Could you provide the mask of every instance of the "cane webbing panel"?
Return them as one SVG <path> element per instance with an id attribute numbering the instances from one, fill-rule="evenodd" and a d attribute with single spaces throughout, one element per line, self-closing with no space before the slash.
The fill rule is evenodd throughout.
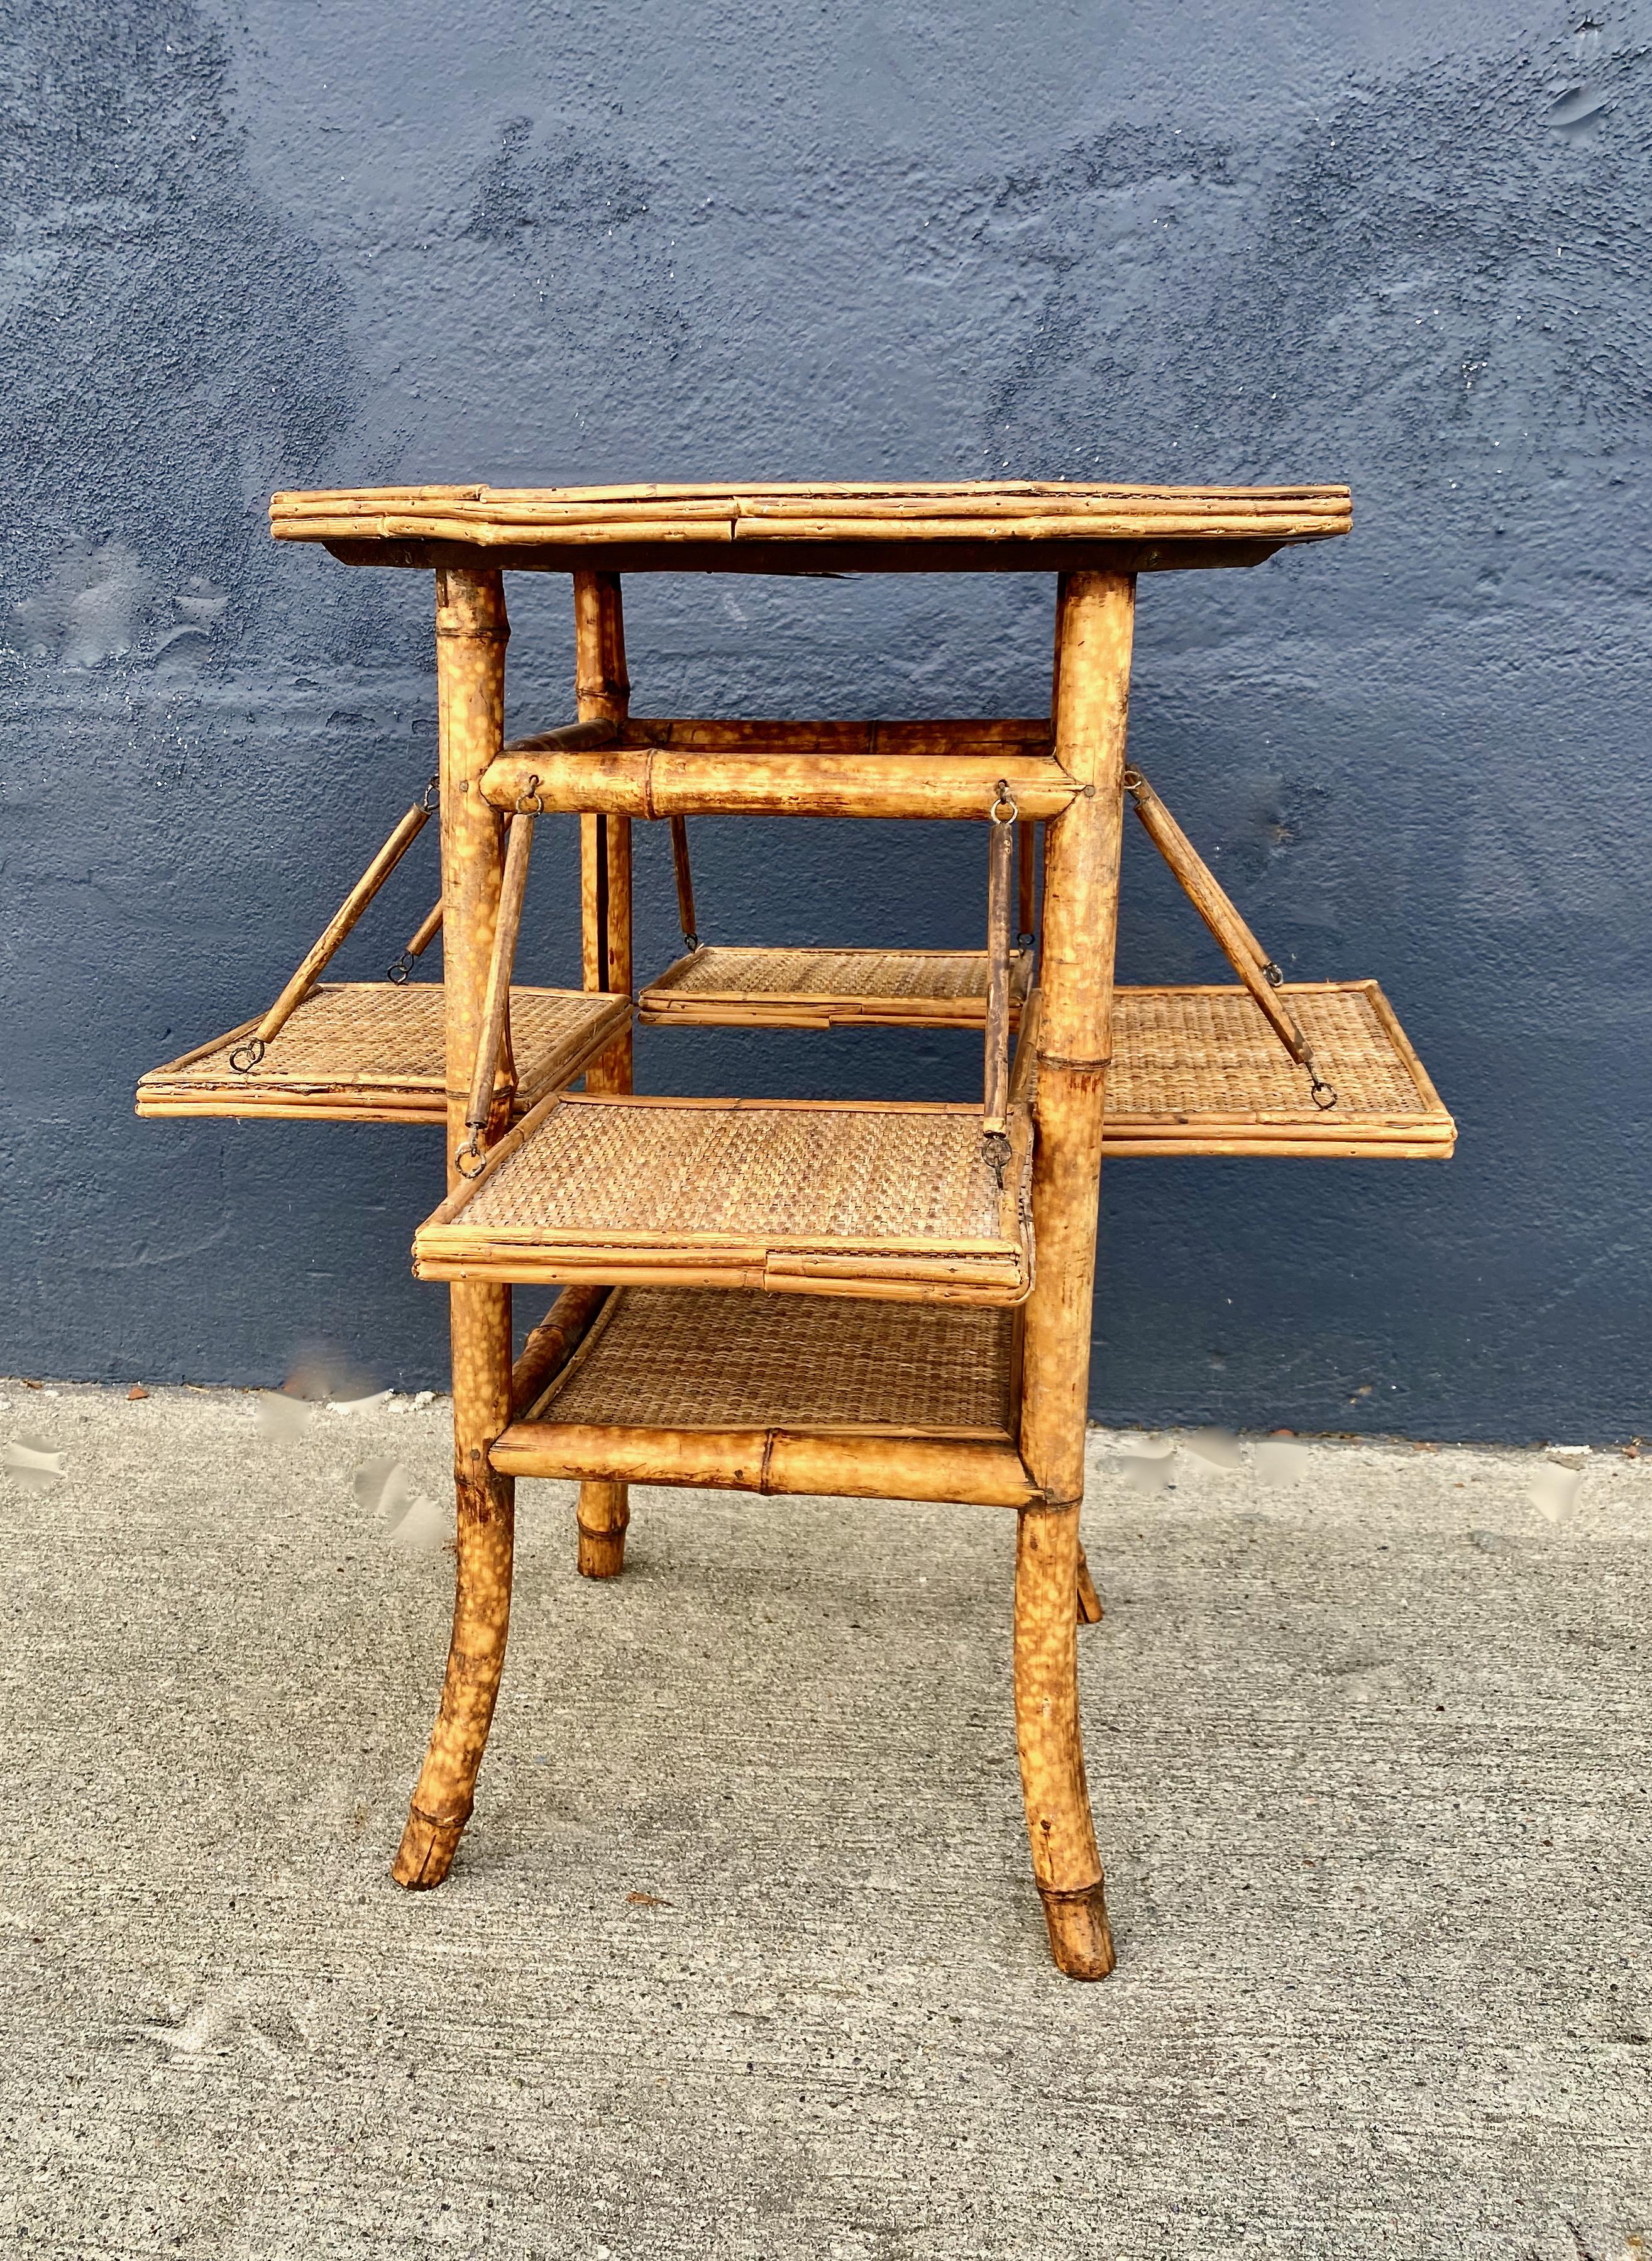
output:
<path id="1" fill-rule="evenodd" d="M 617 1289 L 577 1356 L 533 1408 L 533 1419 L 654 1429 L 881 1429 L 1011 1438 L 1014 1320 L 1012 1312 L 711 1289 Z"/>
<path id="2" fill-rule="evenodd" d="M 939 1300 L 1015 1302 L 1030 1282 L 1030 1265 L 1020 1209 L 1027 1152 L 1025 1121 L 1015 1125 L 1016 1155 L 1002 1191 L 985 1157 L 977 1108 L 635 1099 L 574 1095 L 551 1105 L 506 1140 L 473 1191 L 447 1202 L 415 1238 L 416 1268 L 423 1276 L 578 1279 L 795 1288 L 805 1292 L 854 1294 L 855 1280 L 878 1283 L 890 1295 L 933 1291 Z"/>
<path id="3" fill-rule="evenodd" d="M 230 1056 L 258 1024 L 251 1021 L 205 1047 L 146 1074 L 137 1087 L 139 1115 L 275 1116 L 359 1121 L 439 1121 L 445 1118 L 444 998 L 440 984 L 321 984 L 269 1042 L 264 1059 L 243 1075 L 230 1066 Z M 579 991 L 518 987 L 511 992 L 511 1027 L 520 1111 L 566 1081 L 626 1023 L 626 1001 Z"/>
<path id="4" fill-rule="evenodd" d="M 805 948 L 748 948 L 707 944 L 669 967 L 638 997 L 639 1019 L 647 1023 L 825 1027 L 847 1023 L 903 1025 L 984 1026 L 989 965 L 985 951 Z M 1012 954 L 1012 990 L 1017 1002 L 1026 987 L 1033 960 L 1026 953 Z"/>
<path id="5" fill-rule="evenodd" d="M 1106 1152 L 1165 1153 L 1241 1151 L 1278 1152 L 1281 1145 L 1393 1155 L 1450 1152 L 1455 1129 L 1376 983 L 1286 984 L 1279 991 L 1314 1052 L 1320 1073 L 1337 1091 L 1336 1107 L 1322 1110 L 1313 1105 L 1308 1072 L 1291 1059 L 1251 996 L 1239 987 L 1121 987 L 1115 992 L 1112 1058 L 1106 1087 Z"/>

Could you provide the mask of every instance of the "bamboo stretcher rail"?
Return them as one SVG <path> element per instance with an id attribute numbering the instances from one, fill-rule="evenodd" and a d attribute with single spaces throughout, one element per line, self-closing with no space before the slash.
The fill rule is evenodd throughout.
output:
<path id="1" fill-rule="evenodd" d="M 770 1495 L 792 1494 L 933 1501 L 1022 1508 L 1039 1497 L 1018 1454 L 1009 1443 L 890 1436 L 875 1432 L 796 1433 L 770 1429 L 722 1432 L 648 1430 L 533 1421 L 513 1422 L 492 1446 L 493 1466 L 509 1475 L 718 1488 Z"/>
<path id="2" fill-rule="evenodd" d="M 997 755 L 1009 750 L 1049 756 L 1054 743 L 1048 718 L 945 718 L 906 721 L 695 717 L 660 718 L 632 716 L 615 743 L 626 747 L 712 754 L 899 756 L 906 758 Z"/>
<path id="3" fill-rule="evenodd" d="M 619 746 L 577 755 L 506 754 L 482 780 L 483 795 L 497 808 L 514 808 L 532 789 L 544 809 L 645 818 L 709 813 L 985 820 L 1003 782 L 1027 818 L 1056 815 L 1081 789 L 1054 759 L 1016 752 L 953 755 L 943 763 L 922 755 L 683 751 Z"/>

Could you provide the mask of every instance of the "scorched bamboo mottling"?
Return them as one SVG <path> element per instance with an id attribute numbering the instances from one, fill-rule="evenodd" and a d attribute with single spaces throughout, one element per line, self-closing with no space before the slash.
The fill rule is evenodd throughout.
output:
<path id="1" fill-rule="evenodd" d="M 392 1872 L 404 1886 L 430 1887 L 446 1877 L 468 1815 L 502 1673 L 510 1616 L 514 1526 L 514 1481 L 490 1466 L 490 1450 L 511 1416 L 511 1289 L 505 1284 L 465 1281 L 450 1287 L 456 1506 L 456 1585 L 454 1622 L 439 1713 Z M 501 578 L 493 570 L 439 576 L 436 630 L 440 759 L 449 1185 L 461 1182 L 452 1159 L 462 1145 L 469 1082 L 478 1045 L 500 900 L 503 859 L 503 822 L 478 791 L 481 776 L 503 744 L 504 654 L 509 634 Z"/>

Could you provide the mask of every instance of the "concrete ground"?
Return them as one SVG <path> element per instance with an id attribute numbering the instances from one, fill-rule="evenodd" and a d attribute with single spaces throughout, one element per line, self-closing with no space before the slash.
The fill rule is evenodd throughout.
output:
<path id="1" fill-rule="evenodd" d="M 476 1814 L 447 1887 L 410 1898 L 386 1874 L 430 1719 L 446 1638 L 446 1404 L 318 1411 L 297 1434 L 262 1434 L 256 1399 L 235 1393 L 39 1391 L 2 1383 L 6 1798 L 0 1863 L 0 2241 L 32 2256 L 695 2256 L 963 2261 L 963 2257 L 1447 2256 L 1611 2261 L 1652 2247 L 1652 2024 L 1645 1779 L 1652 1466 L 1597 1453 L 1577 1476 L 1533 1454 L 1332 1442 L 1218 1466 L 1178 1441 L 1098 1436 L 1086 1539 L 1108 1615 L 1082 1637 L 1085 1734 L 1120 1964 L 1103 1986 L 1071 1985 L 1050 1968 L 1025 1849 L 1008 1693 L 1012 1518 L 991 1511 L 640 1493 L 626 1577 L 604 1588 L 576 1578 L 567 1489 L 525 1484 L 513 1647 Z"/>

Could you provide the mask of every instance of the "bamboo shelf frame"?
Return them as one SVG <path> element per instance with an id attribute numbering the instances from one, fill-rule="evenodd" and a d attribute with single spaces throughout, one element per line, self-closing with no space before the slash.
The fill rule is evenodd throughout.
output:
<path id="1" fill-rule="evenodd" d="M 1024 1107 L 1012 1117 L 1010 1162 L 1000 1187 L 983 1153 L 978 1108 L 933 1104 L 694 1100 L 589 1094 L 554 1094 L 494 1147 L 483 1171 L 418 1230 L 413 1268 L 419 1278 L 530 1283 L 583 1282 L 763 1288 L 774 1292 L 1010 1306 L 1026 1296 L 1033 1269 L 1026 1209 L 1032 1123 Z"/>
<path id="2" fill-rule="evenodd" d="M 276 495 L 271 532 L 357 564 L 435 571 L 444 956 L 440 1062 L 426 992 L 388 1009 L 421 1021 L 418 1119 L 445 1115 L 449 1199 L 417 1236 L 416 1269 L 450 1281 L 458 1549 L 453 1635 L 437 1719 L 392 1873 L 410 1888 L 442 1881 L 471 1811 L 509 1632 L 517 1475 L 576 1481 L 579 1571 L 603 1579 L 623 1569 L 632 1482 L 972 1501 L 1016 1511 L 1013 1709 L 1033 1867 L 1055 1963 L 1074 1977 L 1104 1977 L 1114 1960 L 1078 1729 L 1076 1629 L 1102 1614 L 1079 1541 L 1098 1176 L 1103 1154 L 1436 1155 L 1450 1152 L 1452 1123 L 1376 983 L 1285 983 L 1125 750 L 1137 576 L 1176 569 L 1252 567 L 1281 546 L 1339 536 L 1352 524 L 1345 486 L 1182 488 L 1003 483 L 630 485 L 584 490 L 410 486 Z M 621 575 L 674 571 L 792 573 L 1043 571 L 1059 575 L 1051 713 L 1007 722 L 771 721 L 631 716 Z M 684 819 L 699 812 L 975 820 L 992 838 L 987 951 L 772 952 L 698 945 Z M 967 1026 L 983 1033 L 985 1098 L 980 1109 L 670 1100 L 633 1094 L 633 823 L 668 818 L 687 953 L 641 993 L 646 1024 Z M 571 1054 L 548 1067 L 510 980 L 529 838 L 506 861 L 506 824 L 553 809 L 579 814 L 584 1093 L 570 1094 Z M 1240 985 L 1112 991 L 1120 843 L 1126 794 L 1231 961 Z M 576 721 L 504 743 L 505 569 L 574 574 Z M 229 1087 L 241 1113 L 322 1022 L 324 955 L 425 815 L 411 812 L 255 1034 L 268 1055 Z M 198 1091 L 223 1073 L 236 1031 L 145 1080 L 144 1112 L 168 1076 Z M 569 1283 L 512 1360 L 511 1283 Z M 404 973 L 436 930 L 433 913 L 399 961 Z"/>
<path id="3" fill-rule="evenodd" d="M 705 1485 L 769 1494 L 812 1493 L 1026 1507 L 1037 1494 L 1015 1445 L 1019 1342 L 1013 1313 L 876 1301 L 801 1299 L 737 1290 L 626 1288 L 612 1291 L 548 1385 L 493 1446 L 493 1466 L 514 1475 Z"/>
<path id="4" fill-rule="evenodd" d="M 859 1025 L 985 1029 L 989 972 L 987 952 L 958 951 L 740 947 L 704 944 L 670 965 L 637 995 L 637 1019 L 642 1025 L 826 1029 Z M 1012 1023 L 1017 1023 L 1033 973 L 1033 954 L 1023 950 L 1012 954 Z"/>
<path id="5" fill-rule="evenodd" d="M 296 1009 L 261 1060 L 241 1073 L 232 1068 L 229 1057 L 260 1025 L 249 1021 L 144 1074 L 137 1086 L 136 1112 L 141 1117 L 215 1117 L 422 1124 L 447 1120 L 443 987 L 432 983 L 393 984 L 319 984 Z M 511 993 L 511 1023 L 514 1066 L 509 1108 L 515 1117 L 574 1080 L 626 1033 L 632 1016 L 626 1001 L 575 991 L 518 986 Z"/>

